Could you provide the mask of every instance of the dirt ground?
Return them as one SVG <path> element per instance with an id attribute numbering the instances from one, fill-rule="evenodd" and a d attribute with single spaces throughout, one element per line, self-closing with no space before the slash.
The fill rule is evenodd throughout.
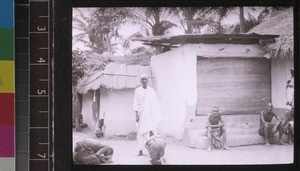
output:
<path id="1" fill-rule="evenodd" d="M 257 164 L 282 164 L 293 163 L 293 159 L 294 157 L 293 153 L 294 145 L 279 145 L 275 144 L 270 147 L 266 147 L 265 145 L 258 145 L 235 147 L 231 147 L 230 151 L 220 150 L 213 149 L 210 153 L 205 150 L 191 148 L 182 143 L 182 141 L 171 138 L 166 138 L 167 146 L 165 150 L 165 154 L 166 164 L 173 165 L 234 165 Z M 98 138 L 98 140 L 109 145 L 114 148 L 113 163 L 110 164 L 123 165 L 150 165 L 148 151 L 144 150 L 144 156 L 136 156 L 137 152 L 137 140 L 129 140 L 124 137 L 115 137 L 110 139 L 106 138 Z M 92 138 L 97 139 L 95 135 L 91 131 L 87 130 L 82 130 L 81 132 L 77 132 L 73 131 L 73 147 L 76 142 L 86 138 Z"/>

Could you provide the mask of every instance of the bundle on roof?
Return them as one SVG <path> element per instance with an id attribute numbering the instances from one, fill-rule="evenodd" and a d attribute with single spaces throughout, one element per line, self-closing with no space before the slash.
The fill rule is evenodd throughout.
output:
<path id="1" fill-rule="evenodd" d="M 294 52 L 294 29 L 293 10 L 292 8 L 288 8 L 282 11 L 277 11 L 273 13 L 273 15 L 269 17 L 262 21 L 262 23 L 255 27 L 251 29 L 248 33 L 255 33 L 265 35 L 274 34 L 279 36 L 280 37 L 276 38 L 276 42 L 267 45 L 266 48 L 267 51 L 273 54 L 274 57 L 277 57 L 285 59 L 289 59 L 293 58 Z"/>

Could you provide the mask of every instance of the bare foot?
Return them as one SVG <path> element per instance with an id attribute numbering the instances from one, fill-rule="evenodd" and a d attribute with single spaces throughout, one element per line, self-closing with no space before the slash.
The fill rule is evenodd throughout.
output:
<path id="1" fill-rule="evenodd" d="M 293 145 L 293 142 L 291 141 L 288 142 L 289 145 Z"/>
<path id="2" fill-rule="evenodd" d="M 225 146 L 223 148 L 224 150 L 228 150 L 229 152 L 230 148 L 226 146 Z"/>
<path id="3" fill-rule="evenodd" d="M 281 141 L 279 141 L 278 144 L 281 145 L 287 145 L 287 144 Z"/>
<path id="4" fill-rule="evenodd" d="M 268 147 L 270 147 L 272 146 L 268 143 L 264 144 Z"/>
<path id="5" fill-rule="evenodd" d="M 212 151 L 211 147 L 208 147 L 207 151 L 210 152 Z"/>
<path id="6" fill-rule="evenodd" d="M 138 154 L 135 156 L 142 156 L 143 155 L 143 151 L 141 149 Z"/>

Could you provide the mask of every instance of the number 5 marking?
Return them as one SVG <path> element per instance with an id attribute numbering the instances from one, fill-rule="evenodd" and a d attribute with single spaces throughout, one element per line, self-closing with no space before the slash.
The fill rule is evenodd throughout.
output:
<path id="1" fill-rule="evenodd" d="M 46 94 L 46 90 L 37 90 L 37 92 L 39 95 L 44 94 Z"/>

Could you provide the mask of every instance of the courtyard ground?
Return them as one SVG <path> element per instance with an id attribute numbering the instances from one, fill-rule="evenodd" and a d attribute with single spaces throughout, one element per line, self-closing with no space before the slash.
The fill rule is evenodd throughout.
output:
<path id="1" fill-rule="evenodd" d="M 265 145 L 258 145 L 234 147 L 230 147 L 230 151 L 220 150 L 213 149 L 210 153 L 205 150 L 191 148 L 182 143 L 182 141 L 167 137 L 166 139 L 167 146 L 165 150 L 165 154 L 166 164 L 175 165 L 236 165 L 259 164 L 284 164 L 293 163 L 294 154 L 294 145 L 279 145 L 275 144 L 270 147 L 266 147 Z M 115 137 L 113 138 L 98 138 L 98 140 L 113 147 L 114 151 L 113 160 L 112 164 L 123 165 L 146 165 L 150 164 L 149 160 L 149 156 L 148 151 L 144 150 L 144 156 L 136 156 L 137 152 L 137 140 L 129 140 L 125 137 Z M 93 132 L 87 129 L 85 129 L 80 132 L 73 131 L 73 148 L 75 143 L 83 139 L 88 138 L 92 138 L 97 139 Z"/>

